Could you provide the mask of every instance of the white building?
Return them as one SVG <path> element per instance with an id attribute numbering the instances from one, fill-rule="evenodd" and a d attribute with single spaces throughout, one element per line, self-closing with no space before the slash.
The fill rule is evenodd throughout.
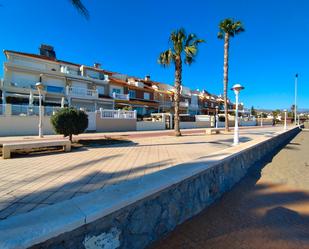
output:
<path id="1" fill-rule="evenodd" d="M 53 47 L 45 45 L 40 46 L 40 55 L 7 50 L 3 50 L 7 60 L 4 64 L 4 78 L 0 85 L 0 89 L 2 93 L 2 104 L 21 105 L 29 105 L 30 94 L 32 96 L 34 107 L 38 102 L 38 92 L 35 86 L 36 82 L 41 82 L 44 87 L 42 93 L 44 106 L 60 106 L 64 98 L 66 105 L 78 108 L 82 108 L 87 111 L 92 111 L 97 110 L 101 107 L 105 109 L 113 109 L 114 105 L 114 101 L 109 95 L 109 82 L 108 75 L 104 74 L 104 70 L 100 69 L 98 63 L 93 67 L 57 60 Z"/>

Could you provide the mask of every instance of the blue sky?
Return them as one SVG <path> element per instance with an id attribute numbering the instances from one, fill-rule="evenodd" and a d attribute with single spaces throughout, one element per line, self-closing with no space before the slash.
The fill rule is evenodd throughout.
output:
<path id="1" fill-rule="evenodd" d="M 183 27 L 189 32 L 195 33 L 207 42 L 201 46 L 195 64 L 183 67 L 183 84 L 194 89 L 205 89 L 218 95 L 223 91 L 223 41 L 216 38 L 219 21 L 229 16 L 244 22 L 246 32 L 232 39 L 230 49 L 230 65 L 229 84 L 240 83 L 246 87 L 239 98 L 249 107 L 253 105 L 260 108 L 289 108 L 294 102 L 294 73 L 299 72 L 299 107 L 309 108 L 309 59 L 309 13 L 309 0 L 219 0 L 215 1 L 201 0 L 160 0 L 83 0 L 90 13 L 90 19 L 86 20 L 71 6 L 69 0 L 0 0 L 0 21 L 1 29 L 0 48 L 36 53 L 40 44 L 45 43 L 53 45 L 59 59 L 91 65 L 98 60 L 106 69 L 142 77 L 149 73 L 154 80 L 173 84 L 173 67 L 166 69 L 157 64 L 158 53 L 168 48 L 168 37 L 172 30 Z M 3 54 L 0 58 L 1 65 L 5 59 Z M 234 99 L 231 91 L 229 96 Z M 4 75 L 1 69 L 0 75 Z"/>

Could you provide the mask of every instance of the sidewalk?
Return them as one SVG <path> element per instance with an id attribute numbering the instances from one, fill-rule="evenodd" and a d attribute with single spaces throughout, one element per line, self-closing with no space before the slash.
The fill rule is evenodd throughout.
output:
<path id="1" fill-rule="evenodd" d="M 0 159 L 0 220 L 14 215 L 27 212 L 82 195 L 115 184 L 136 178 L 141 179 L 148 174 L 201 158 L 206 158 L 209 154 L 222 151 L 232 145 L 233 133 L 206 136 L 201 128 L 201 134 L 193 134 L 180 137 L 169 136 L 147 137 L 130 138 L 131 143 L 89 148 L 82 148 L 70 153 L 55 153 L 35 155 L 28 155 L 7 160 Z M 242 143 L 262 137 L 272 136 L 277 132 L 282 130 L 282 127 L 270 127 L 262 129 L 244 129 L 240 131 L 240 139 Z M 97 133 L 90 135 L 97 137 Z M 52 139 L 57 136 L 51 136 Z"/>

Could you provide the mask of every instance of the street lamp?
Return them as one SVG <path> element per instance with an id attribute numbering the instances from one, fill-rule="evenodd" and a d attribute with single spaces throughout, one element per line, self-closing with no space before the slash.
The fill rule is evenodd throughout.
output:
<path id="1" fill-rule="evenodd" d="M 296 74 L 295 77 L 295 96 L 294 111 L 294 120 L 296 126 L 297 124 L 297 92 L 298 78 L 298 74 Z"/>
<path id="2" fill-rule="evenodd" d="M 42 108 L 42 94 L 41 92 L 43 88 L 43 84 L 41 82 L 37 82 L 39 83 L 36 83 L 36 87 L 39 93 L 39 127 L 38 125 L 39 129 L 39 137 L 42 138 L 43 138 L 43 130 L 42 117 L 43 113 Z"/>
<path id="3" fill-rule="evenodd" d="M 238 100 L 239 92 L 245 88 L 239 84 L 235 84 L 232 88 L 231 90 L 233 90 L 235 94 L 236 105 L 235 112 L 235 121 L 234 134 L 234 138 L 233 145 L 238 145 L 239 143 L 239 135 L 238 118 Z"/>
<path id="4" fill-rule="evenodd" d="M 216 107 L 216 112 L 215 121 L 216 123 L 215 128 L 218 128 L 218 108 L 220 107 L 216 106 L 215 109 Z"/>
<path id="5" fill-rule="evenodd" d="M 287 111 L 288 110 L 284 109 L 284 129 L 286 132 L 287 128 Z"/>

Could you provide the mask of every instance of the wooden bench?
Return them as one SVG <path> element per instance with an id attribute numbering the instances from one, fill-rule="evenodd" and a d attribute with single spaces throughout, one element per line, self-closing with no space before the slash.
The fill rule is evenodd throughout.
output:
<path id="1" fill-rule="evenodd" d="M 67 140 L 62 139 L 64 140 L 40 141 L 32 141 L 24 142 L 4 143 L 3 146 L 3 150 L 2 155 L 3 159 L 7 159 L 11 158 L 11 152 L 13 151 L 20 150 L 24 150 L 38 148 L 44 148 L 49 147 L 62 146 L 65 152 L 67 152 L 71 150 L 71 141 Z"/>
<path id="2" fill-rule="evenodd" d="M 216 134 L 221 133 L 219 132 L 224 131 L 224 128 L 208 128 L 205 130 L 207 135 Z"/>

